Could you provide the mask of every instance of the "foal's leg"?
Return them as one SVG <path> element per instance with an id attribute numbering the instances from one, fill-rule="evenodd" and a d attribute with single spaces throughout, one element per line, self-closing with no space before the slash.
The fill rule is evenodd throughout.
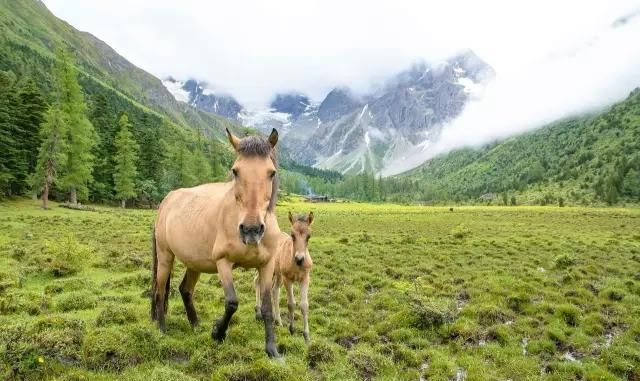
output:
<path id="1" fill-rule="evenodd" d="M 256 320 L 262 320 L 261 307 L 260 283 L 259 273 L 256 273 L 256 275 L 254 278 L 254 284 L 256 301 L 255 308 L 255 316 Z"/>
<path id="2" fill-rule="evenodd" d="M 276 325 L 282 325 L 279 307 L 280 301 L 280 294 L 281 276 L 277 275 L 274 278 L 274 282 L 271 292 L 272 290 L 273 312 Z"/>
<path id="3" fill-rule="evenodd" d="M 293 293 L 293 283 L 289 280 L 285 278 L 284 281 L 287 293 L 287 297 L 289 317 L 289 330 L 292 335 L 295 331 L 294 322 L 294 317 L 296 304 L 295 299 Z"/>
<path id="4" fill-rule="evenodd" d="M 268 264 L 258 269 L 260 280 L 260 287 L 262 300 L 261 311 L 265 329 L 265 350 L 269 357 L 280 357 L 276 347 L 273 323 L 273 310 L 271 297 L 272 281 L 275 261 L 271 260 Z"/>
<path id="5" fill-rule="evenodd" d="M 217 271 L 223 288 L 225 299 L 225 311 L 223 316 L 217 320 L 212 331 L 212 338 L 219 342 L 223 341 L 226 336 L 226 332 L 231 318 L 238 308 L 238 303 L 233 283 L 232 272 L 233 264 L 224 258 L 217 261 Z"/>
<path id="6" fill-rule="evenodd" d="M 302 314 L 303 322 L 303 335 L 306 343 L 309 344 L 309 337 L 308 314 L 308 309 L 309 305 L 308 300 L 308 292 L 310 279 L 308 273 L 302 281 L 300 290 L 301 296 L 300 306 Z"/>
<path id="7" fill-rule="evenodd" d="M 193 329 L 198 326 L 198 319 L 196 311 L 193 304 L 193 294 L 194 288 L 199 278 L 200 273 L 188 268 L 181 284 L 179 288 L 185 308 L 188 319 Z"/>
<path id="8" fill-rule="evenodd" d="M 169 280 L 172 269 L 174 258 L 174 254 L 166 250 L 158 250 L 157 255 L 157 263 L 156 280 L 154 293 L 155 309 L 155 317 L 157 318 L 159 327 L 162 332 L 166 331 L 165 317 L 167 312 L 167 303 L 169 295 Z"/>

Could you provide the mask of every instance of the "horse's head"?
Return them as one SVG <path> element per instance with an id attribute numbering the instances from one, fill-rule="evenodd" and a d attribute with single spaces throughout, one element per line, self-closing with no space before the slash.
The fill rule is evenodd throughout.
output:
<path id="1" fill-rule="evenodd" d="M 309 256 L 308 247 L 308 243 L 311 236 L 311 226 L 314 220 L 313 212 L 311 212 L 307 215 L 302 214 L 294 217 L 290 211 L 289 213 L 289 219 L 291 226 L 291 237 L 293 241 L 294 249 L 294 261 L 299 266 L 303 265 L 306 257 Z"/>
<path id="2" fill-rule="evenodd" d="M 257 136 L 251 136 L 239 139 L 227 130 L 227 135 L 238 156 L 232 166 L 234 195 L 237 204 L 240 209 L 238 227 L 240 237 L 244 244 L 256 245 L 264 237 L 266 217 L 267 213 L 273 211 L 276 201 L 278 187 L 277 164 L 275 153 L 275 147 L 278 140 L 278 133 L 274 128 L 268 139 Z"/>

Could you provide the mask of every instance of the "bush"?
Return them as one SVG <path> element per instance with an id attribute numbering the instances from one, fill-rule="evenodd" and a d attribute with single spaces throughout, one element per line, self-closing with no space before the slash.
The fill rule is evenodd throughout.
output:
<path id="1" fill-rule="evenodd" d="M 569 304 L 564 304 L 557 307 L 556 312 L 557 316 L 561 318 L 565 323 L 571 326 L 577 326 L 580 318 L 581 311 L 576 306 Z"/>
<path id="2" fill-rule="evenodd" d="M 0 340 L 3 344 L 4 350 L 0 352 L 0 357 L 3 362 L 11 366 L 16 377 L 32 374 L 38 374 L 45 369 L 45 365 L 52 361 L 62 362 L 67 364 L 79 361 L 82 341 L 84 334 L 84 323 L 80 320 L 72 319 L 60 316 L 50 316 L 38 320 L 30 324 L 20 323 L 7 327 L 0 331 Z"/>
<path id="3" fill-rule="evenodd" d="M 54 276 L 59 277 L 71 275 L 78 272 L 90 257 L 91 250 L 85 245 L 80 244 L 73 236 L 69 235 L 58 241 L 47 241 L 43 249 L 44 259 L 42 265 L 46 269 Z"/>
<path id="4" fill-rule="evenodd" d="M 307 361 L 310 368 L 314 369 L 321 363 L 331 362 L 334 360 L 335 356 L 334 352 L 332 348 L 328 343 L 321 341 L 314 341 L 309 345 L 307 353 Z"/>
<path id="5" fill-rule="evenodd" d="M 612 301 L 619 301 L 623 299 L 625 295 L 625 291 L 617 288 L 607 288 L 601 291 L 600 291 L 599 295 L 608 299 Z"/>
<path id="6" fill-rule="evenodd" d="M 576 259 L 573 255 L 569 254 L 561 254 L 556 257 L 554 261 L 554 267 L 557 269 L 565 269 L 575 264 L 576 264 L 577 260 Z"/>
<path id="7" fill-rule="evenodd" d="M 100 312 L 96 320 L 96 324 L 98 327 L 102 327 L 113 324 L 118 325 L 122 325 L 127 323 L 134 322 L 136 319 L 135 311 L 131 308 L 121 306 L 117 305 L 109 305 Z"/>
<path id="8" fill-rule="evenodd" d="M 411 302 L 411 309 L 414 317 L 413 326 L 419 329 L 426 329 L 436 327 L 453 322 L 457 316 L 457 311 L 453 302 L 449 300 L 441 299 L 431 299 L 423 300 L 419 298 L 413 298 Z"/>
<path id="9" fill-rule="evenodd" d="M 88 292 L 74 292 L 61 296 L 57 304 L 57 309 L 63 312 L 88 309 L 95 308 L 97 304 L 96 297 L 92 294 Z"/>

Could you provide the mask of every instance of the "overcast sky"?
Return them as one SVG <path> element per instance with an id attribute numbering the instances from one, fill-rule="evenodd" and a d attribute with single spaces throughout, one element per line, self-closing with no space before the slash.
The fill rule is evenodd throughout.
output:
<path id="1" fill-rule="evenodd" d="M 230 93 L 248 108 L 264 107 L 276 92 L 297 90 L 319 102 L 334 86 L 346 85 L 363 92 L 420 59 L 435 62 L 464 49 L 471 49 L 496 70 L 496 78 L 487 88 L 483 98 L 468 105 L 460 117 L 444 128 L 441 140 L 418 160 L 463 145 L 481 144 L 534 128 L 562 117 L 602 107 L 623 98 L 640 83 L 640 0 L 614 0 L 438 1 L 406 0 L 368 1 L 323 0 L 313 1 L 291 0 L 280 1 L 244 0 L 225 1 L 167 0 L 45 0 L 46 5 L 59 17 L 105 41 L 133 63 L 159 77 L 194 78 L 207 81 L 218 91 Z M 628 23 L 613 25 L 621 16 L 628 16 Z"/>

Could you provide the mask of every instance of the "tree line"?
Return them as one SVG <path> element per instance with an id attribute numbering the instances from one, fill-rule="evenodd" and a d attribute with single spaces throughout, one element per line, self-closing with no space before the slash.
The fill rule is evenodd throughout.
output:
<path id="1" fill-rule="evenodd" d="M 58 49 L 51 67 L 50 82 L 40 83 L 27 71 L 0 71 L 0 195 L 6 197 L 28 194 L 39 195 L 45 208 L 49 198 L 77 203 L 83 201 L 118 203 L 124 207 L 127 202 L 152 206 L 173 189 L 226 178 L 226 169 L 232 157 L 229 150 L 215 138 L 184 130 L 159 115 L 123 100 L 122 96 L 91 85 L 92 81 L 85 81 L 85 89 L 89 89 L 91 96 L 86 96 L 73 57 L 62 49 Z"/>

